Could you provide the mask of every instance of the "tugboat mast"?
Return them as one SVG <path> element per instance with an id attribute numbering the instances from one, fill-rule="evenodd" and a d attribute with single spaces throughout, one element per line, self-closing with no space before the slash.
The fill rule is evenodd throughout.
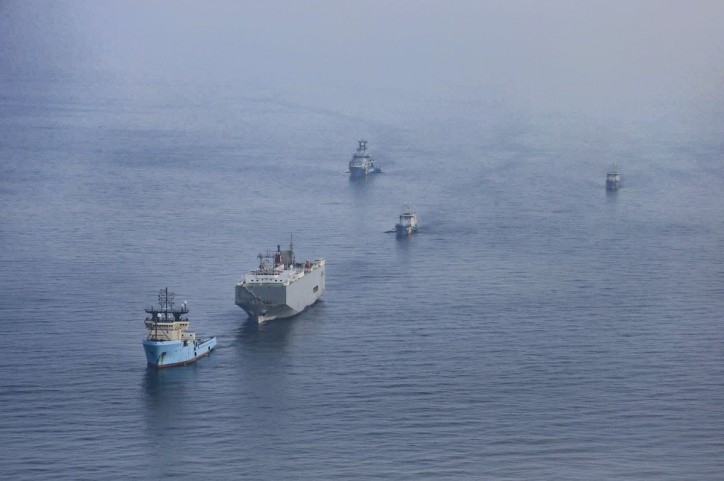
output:
<path id="1" fill-rule="evenodd" d="M 199 358 L 208 355 L 216 345 L 216 337 L 197 339 L 195 333 L 185 332 L 189 327 L 189 319 L 183 315 L 189 313 L 186 301 L 182 302 L 179 308 L 174 307 L 175 294 L 166 287 L 158 291 L 158 306 L 150 306 L 144 310 L 151 315 L 144 320 L 147 331 L 147 336 L 143 343 L 148 365 L 156 367 L 164 367 L 189 364 Z"/>
<path id="2" fill-rule="evenodd" d="M 165 289 L 161 289 L 158 294 L 159 304 L 164 314 L 164 320 L 168 321 L 169 306 L 172 310 L 173 306 L 173 300 L 175 296 L 174 292 L 169 293 L 167 286 Z"/>

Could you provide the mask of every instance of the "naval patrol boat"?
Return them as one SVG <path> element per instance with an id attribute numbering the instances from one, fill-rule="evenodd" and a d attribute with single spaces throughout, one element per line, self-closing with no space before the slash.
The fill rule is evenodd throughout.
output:
<path id="1" fill-rule="evenodd" d="M 260 262 L 257 269 L 252 270 L 236 284 L 235 295 L 235 303 L 245 311 L 249 318 L 260 323 L 279 318 L 287 318 L 300 313 L 319 299 L 325 290 L 325 261 L 322 257 L 311 262 L 296 263 L 292 242 L 287 250 L 282 250 L 279 245 L 275 251 L 257 255 Z"/>
<path id="2" fill-rule="evenodd" d="M 374 159 L 367 153 L 366 140 L 363 139 L 358 141 L 358 147 L 349 163 L 349 172 L 351 177 L 366 177 L 368 174 L 381 172 L 381 170 L 375 163 Z"/>
<path id="3" fill-rule="evenodd" d="M 147 336 L 143 343 L 148 365 L 159 368 L 184 365 L 192 363 L 198 359 L 207 355 L 215 348 L 217 342 L 215 337 L 197 339 L 195 333 L 185 333 L 190 324 L 189 319 L 183 316 L 189 312 L 185 300 L 177 310 L 173 306 L 174 293 L 166 289 L 159 290 L 159 307 L 150 307 L 144 310 L 150 315 L 145 320 Z"/>
<path id="4" fill-rule="evenodd" d="M 395 231 L 398 236 L 408 236 L 418 232 L 418 225 L 416 213 L 412 208 L 412 204 L 408 202 L 404 204 L 403 212 L 399 216 L 399 222 L 395 226 Z"/>

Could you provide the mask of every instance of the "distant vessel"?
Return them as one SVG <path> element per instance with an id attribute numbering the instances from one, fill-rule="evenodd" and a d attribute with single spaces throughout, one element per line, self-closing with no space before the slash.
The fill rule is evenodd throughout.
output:
<path id="1" fill-rule="evenodd" d="M 395 231 L 398 236 L 412 235 L 414 233 L 418 231 L 418 225 L 416 213 L 412 208 L 411 203 L 405 203 L 403 211 L 399 216 L 399 222 L 395 226 Z"/>
<path id="2" fill-rule="evenodd" d="M 366 140 L 363 139 L 358 141 L 358 147 L 349 163 L 349 171 L 351 177 L 366 177 L 368 174 L 381 172 L 381 170 L 375 163 L 374 159 L 367 153 Z"/>
<path id="3" fill-rule="evenodd" d="M 188 329 L 190 323 L 187 317 L 182 317 L 189 312 L 186 303 L 183 302 L 180 309 L 173 309 L 173 303 L 174 293 L 165 288 L 159 292 L 159 308 L 149 307 L 144 311 L 151 315 L 145 319 L 147 337 L 143 344 L 148 364 L 155 367 L 169 367 L 189 364 L 204 356 L 208 355 L 215 347 L 217 342 L 215 337 L 196 339 L 196 334 L 184 332 Z"/>
<path id="4" fill-rule="evenodd" d="M 606 185 L 606 191 L 614 191 L 619 189 L 621 181 L 620 178 L 620 174 L 617 169 L 615 165 L 614 165 L 611 171 L 607 172 Z"/>
<path id="5" fill-rule="evenodd" d="M 325 289 L 325 261 L 322 257 L 312 262 L 296 263 L 293 250 L 293 243 L 290 243 L 289 250 L 282 250 L 278 245 L 276 251 L 258 255 L 260 262 L 258 268 L 249 272 L 236 284 L 235 295 L 235 303 L 243 309 L 251 319 L 262 323 L 269 320 L 294 316 L 313 304 L 320 298 Z"/>

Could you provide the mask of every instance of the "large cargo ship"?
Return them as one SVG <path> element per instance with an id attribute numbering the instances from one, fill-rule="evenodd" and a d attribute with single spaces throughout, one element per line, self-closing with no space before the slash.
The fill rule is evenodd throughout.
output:
<path id="1" fill-rule="evenodd" d="M 180 308 L 173 308 L 174 293 L 165 288 L 159 292 L 159 307 L 150 307 L 144 310 L 150 315 L 145 320 L 147 335 L 143 343 L 148 365 L 155 367 L 169 367 L 189 364 L 209 354 L 215 347 L 217 342 L 215 337 L 197 339 L 195 333 L 184 332 L 189 328 L 190 323 L 188 318 L 183 316 L 189 312 L 185 301 Z"/>
<path id="2" fill-rule="evenodd" d="M 257 269 L 252 270 L 236 284 L 235 295 L 235 303 L 243 309 L 251 319 L 261 323 L 273 319 L 290 317 L 300 313 L 317 301 L 325 291 L 325 260 L 322 258 L 302 263 L 296 263 L 292 243 L 287 250 L 282 250 L 278 245 L 276 251 L 258 255 L 260 263 Z"/>
<path id="3" fill-rule="evenodd" d="M 349 172 L 351 177 L 365 177 L 369 174 L 381 172 L 381 170 L 375 163 L 374 159 L 367 153 L 366 140 L 363 139 L 358 141 L 358 147 L 349 163 Z"/>

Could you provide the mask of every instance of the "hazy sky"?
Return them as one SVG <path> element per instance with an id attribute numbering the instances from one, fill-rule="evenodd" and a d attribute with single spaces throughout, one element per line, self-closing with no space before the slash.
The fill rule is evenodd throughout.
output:
<path id="1" fill-rule="evenodd" d="M 0 73 L 13 76 L 97 71 L 121 77 L 233 82 L 316 88 L 382 88 L 434 94 L 484 95 L 494 92 L 526 105 L 555 108 L 576 105 L 600 106 L 632 103 L 693 104 L 722 109 L 724 71 L 724 0 L 607 0 L 405 1 L 327 0 L 305 1 L 16 1 L 0 0 Z"/>

